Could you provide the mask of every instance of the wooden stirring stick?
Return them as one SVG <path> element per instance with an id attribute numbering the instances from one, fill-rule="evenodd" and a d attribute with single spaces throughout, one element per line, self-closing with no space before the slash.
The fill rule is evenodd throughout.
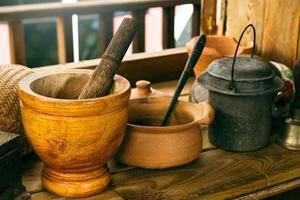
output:
<path id="1" fill-rule="evenodd" d="M 193 48 L 192 54 L 188 59 L 185 67 L 182 73 L 178 83 L 176 87 L 175 92 L 172 99 L 170 104 L 167 110 L 164 115 L 161 125 L 162 126 L 166 126 L 167 123 L 172 112 L 175 107 L 179 96 L 182 90 L 194 67 L 202 53 L 203 50 L 205 46 L 206 41 L 206 37 L 205 35 L 201 35 L 197 41 Z"/>
<path id="2" fill-rule="evenodd" d="M 84 87 L 79 96 L 78 99 L 85 99 L 99 97 L 107 95 L 109 92 L 113 82 L 113 79 L 130 44 L 134 37 L 135 33 L 137 29 L 137 18 L 124 18 L 120 26 L 117 31 L 113 37 L 101 59 L 100 63 L 98 64 L 93 73 Z"/>

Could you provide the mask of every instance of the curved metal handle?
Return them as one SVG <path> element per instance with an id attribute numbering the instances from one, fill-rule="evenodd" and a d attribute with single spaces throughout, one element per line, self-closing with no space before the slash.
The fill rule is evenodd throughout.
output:
<path id="1" fill-rule="evenodd" d="M 228 89 L 234 89 L 234 68 L 237 54 L 239 46 L 240 46 L 240 43 L 243 36 L 247 29 L 250 27 L 253 29 L 253 47 L 252 51 L 251 58 L 253 58 L 255 48 L 256 38 L 256 31 L 255 27 L 251 24 L 250 24 L 246 26 L 240 36 L 237 46 L 235 50 L 234 58 L 233 59 L 231 75 L 231 80 L 229 86 L 230 88 Z"/>

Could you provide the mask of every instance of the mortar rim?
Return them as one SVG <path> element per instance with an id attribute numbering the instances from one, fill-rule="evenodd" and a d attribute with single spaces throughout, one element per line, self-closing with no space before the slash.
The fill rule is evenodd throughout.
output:
<path id="1" fill-rule="evenodd" d="M 35 81 L 48 75 L 62 74 L 69 73 L 84 73 L 90 75 L 92 74 L 93 70 L 87 69 L 63 69 L 57 70 L 56 68 L 54 72 L 54 70 L 50 70 L 43 72 L 33 73 L 29 75 L 22 79 L 19 83 L 18 90 L 18 91 L 20 97 L 20 93 L 24 93 L 35 98 L 38 98 L 40 102 L 41 101 L 46 102 L 59 104 L 86 103 L 94 102 L 103 100 L 108 98 L 112 98 L 122 94 L 126 93 L 126 91 L 130 90 L 130 84 L 128 80 L 122 76 L 117 74 L 115 75 L 114 80 L 115 81 L 119 79 L 120 80 L 124 82 L 124 86 L 115 92 L 102 97 L 83 99 L 65 99 L 50 97 L 45 96 L 37 93 L 33 91 L 30 85 Z"/>

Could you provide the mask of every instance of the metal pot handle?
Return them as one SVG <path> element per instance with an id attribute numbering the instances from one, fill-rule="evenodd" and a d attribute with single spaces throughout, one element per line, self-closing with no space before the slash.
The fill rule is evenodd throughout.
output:
<path id="1" fill-rule="evenodd" d="M 231 76 L 231 80 L 229 85 L 229 89 L 231 90 L 235 90 L 234 83 L 234 68 L 237 54 L 238 50 L 238 49 L 240 45 L 241 40 L 244 34 L 249 27 L 251 27 L 253 31 L 253 47 L 252 51 L 251 58 L 253 58 L 255 48 L 256 38 L 256 31 L 255 27 L 251 24 L 250 24 L 246 26 L 241 34 L 239 39 L 238 42 L 237 47 L 236 47 L 234 56 L 232 66 Z"/>

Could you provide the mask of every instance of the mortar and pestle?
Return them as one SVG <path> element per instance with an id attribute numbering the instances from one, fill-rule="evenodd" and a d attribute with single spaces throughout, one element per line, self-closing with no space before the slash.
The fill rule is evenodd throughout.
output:
<path id="1" fill-rule="evenodd" d="M 286 119 L 285 121 L 284 130 L 278 135 L 276 139 L 279 144 L 284 147 L 288 149 L 295 150 L 300 150 L 300 60 L 299 60 L 294 64 L 293 68 L 293 72 L 295 89 L 295 94 L 293 102 L 291 107 L 290 114 L 291 117 Z"/>
<path id="2" fill-rule="evenodd" d="M 21 100 L 21 113 L 26 135 L 34 150 L 44 163 L 42 174 L 42 185 L 49 191 L 59 195 L 70 197 L 81 197 L 93 195 L 103 190 L 108 184 L 111 179 L 106 162 L 112 158 L 122 141 L 125 131 L 128 118 L 128 104 L 130 93 L 130 84 L 126 79 L 115 74 L 135 34 L 137 27 L 137 19 L 125 18 L 109 45 L 100 62 L 94 71 L 90 70 L 79 70 L 71 69 L 32 74 L 21 81 L 18 92 Z"/>
<path id="3" fill-rule="evenodd" d="M 122 162 L 128 165 L 145 168 L 158 169 L 173 167 L 189 163 L 197 158 L 202 148 L 202 137 L 201 130 L 199 125 L 207 125 L 211 123 L 214 117 L 214 111 L 208 103 L 204 102 L 198 104 L 194 104 L 182 101 L 178 101 L 178 98 L 184 85 L 197 61 L 201 54 L 205 44 L 205 36 L 202 36 L 195 45 L 192 56 L 190 56 L 185 68 L 178 83 L 172 99 L 165 97 L 151 97 L 150 92 L 148 98 L 140 98 L 130 100 L 129 107 L 129 118 L 125 136 L 120 148 L 115 157 L 118 161 Z"/>

